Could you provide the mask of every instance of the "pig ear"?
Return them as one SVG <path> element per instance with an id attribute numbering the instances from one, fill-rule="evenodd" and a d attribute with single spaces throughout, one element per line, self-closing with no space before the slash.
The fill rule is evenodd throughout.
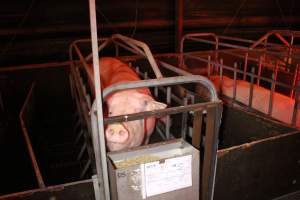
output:
<path id="1" fill-rule="evenodd" d="M 148 101 L 146 101 L 145 104 L 145 111 L 149 111 L 163 109 L 167 107 L 167 105 L 163 103 L 152 100 Z"/>

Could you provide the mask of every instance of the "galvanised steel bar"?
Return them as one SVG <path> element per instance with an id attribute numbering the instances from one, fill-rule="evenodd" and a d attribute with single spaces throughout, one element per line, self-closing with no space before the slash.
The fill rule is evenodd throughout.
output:
<path id="1" fill-rule="evenodd" d="M 187 122 L 188 114 L 187 112 L 183 112 L 182 115 L 181 130 L 181 138 L 186 139 L 186 134 L 188 129 L 187 126 Z M 183 99 L 183 106 L 187 106 L 188 104 L 188 99 L 189 98 L 185 97 Z"/>
<path id="2" fill-rule="evenodd" d="M 300 98 L 300 81 L 298 81 L 297 86 L 295 90 L 295 101 L 293 114 L 292 119 L 292 125 L 295 126 L 297 125 L 297 118 L 299 110 L 299 106 L 300 106 L 299 102 Z"/>
<path id="3" fill-rule="evenodd" d="M 105 199 L 108 200 L 110 199 L 110 194 L 108 174 L 107 163 L 106 152 L 106 148 L 104 134 L 103 111 L 102 106 L 102 102 L 101 87 L 99 62 L 98 47 L 97 25 L 96 12 L 96 4 L 95 0 L 89 0 L 89 6 L 90 22 L 92 46 L 93 58 L 94 81 L 95 87 L 95 96 L 97 115 L 97 125 L 99 138 L 100 152 L 95 152 L 95 156 L 99 156 L 98 153 L 102 154 L 101 155 L 101 162 L 102 170 L 101 172 L 97 171 L 99 180 L 102 178 L 104 186 L 104 189 Z M 102 177 L 100 177 L 99 173 L 101 173 L 102 171 Z"/>
<path id="4" fill-rule="evenodd" d="M 213 200 L 214 192 L 215 181 L 217 162 L 218 139 L 219 133 L 218 135 L 221 122 L 222 104 L 218 104 L 214 107 L 208 107 L 207 110 L 206 128 L 205 133 L 205 148 L 203 161 L 203 165 L 201 183 L 201 194 L 202 200 Z"/>
<path id="5" fill-rule="evenodd" d="M 217 35 L 213 33 L 190 33 L 192 34 L 187 34 L 182 37 L 180 44 L 180 54 L 179 59 L 180 59 L 179 63 L 180 63 L 179 65 L 182 69 L 184 66 L 184 54 L 183 56 L 184 48 L 184 44 L 185 40 L 189 39 L 191 40 L 195 39 L 195 37 L 211 37 L 216 41 L 213 43 L 209 43 L 215 45 L 215 50 L 216 50 L 214 59 L 215 59 L 216 62 L 218 59 L 218 53 L 217 51 L 219 47 L 219 39 Z M 209 41 L 207 40 L 202 40 L 200 39 L 202 41 Z M 196 38 L 198 39 L 200 38 Z"/>
<path id="6" fill-rule="evenodd" d="M 219 101 L 202 103 L 191 104 L 184 106 L 180 106 L 163 109 L 159 110 L 142 112 L 138 113 L 109 117 L 104 119 L 104 124 L 109 124 L 114 123 L 131 121 L 149 117 L 152 116 L 157 118 L 162 117 L 166 115 L 170 115 L 191 111 L 201 108 L 206 109 L 210 107 L 215 107 L 217 103 L 218 104 L 222 104 L 222 100 L 217 100 Z"/>
<path id="7" fill-rule="evenodd" d="M 185 40 L 189 39 L 189 40 L 206 43 L 207 44 L 215 45 L 215 50 L 216 50 L 220 49 L 218 47 L 220 46 L 227 47 L 235 49 L 245 50 L 250 52 L 260 52 L 265 50 L 258 49 L 254 49 L 256 48 L 252 47 L 255 43 L 251 46 L 250 47 L 226 43 L 220 41 L 220 40 L 222 36 L 217 36 L 216 34 L 216 38 L 218 38 L 218 41 L 212 41 L 210 40 L 197 38 L 197 36 L 202 34 L 205 35 L 214 34 L 212 33 L 193 33 L 191 34 L 186 34 L 183 38 L 181 42 L 181 53 L 183 53 L 183 48 Z M 283 53 L 281 52 L 272 52 L 268 51 L 267 53 L 270 55 L 275 55 L 283 57 Z M 271 44 L 269 43 L 264 43 L 270 46 L 275 46 L 284 47 L 281 45 Z M 294 55 L 292 56 L 295 58 L 300 59 L 300 56 Z M 265 40 L 260 41 L 259 44 L 267 39 L 268 38 L 262 38 Z"/>
<path id="8" fill-rule="evenodd" d="M 35 174 L 39 187 L 40 188 L 45 188 L 45 185 L 38 165 L 34 151 L 31 143 L 27 127 L 25 120 L 25 112 L 29 109 L 28 107 L 32 98 L 33 98 L 33 92 L 35 87 L 35 83 L 33 83 L 23 105 L 20 113 L 19 116 L 20 121 L 23 134 L 28 151 L 31 161 Z"/>
<path id="9" fill-rule="evenodd" d="M 284 87 L 289 89 L 293 89 L 291 88 L 293 87 L 287 84 L 276 81 L 275 81 L 272 79 L 260 76 L 260 77 L 257 76 L 259 75 L 254 75 L 254 79 L 255 78 L 261 78 L 259 79 L 270 83 L 276 82 L 276 85 Z M 209 62 L 206 59 L 191 55 L 187 54 L 184 55 L 189 57 L 200 61 Z M 235 70 L 231 67 L 223 64 L 222 66 L 224 70 L 225 69 L 230 71 L 234 71 Z M 244 75 L 244 71 L 237 69 L 237 73 Z M 211 61 L 213 65 L 219 66 L 218 65 L 220 64 L 212 61 Z M 246 75 L 249 76 L 252 74 L 250 72 L 246 72 Z M 164 65 L 168 67 L 165 67 L 171 69 L 172 67 L 166 65 Z M 181 69 L 177 70 L 180 71 L 180 70 Z M 175 68 L 174 65 L 173 67 Z M 183 71 L 182 69 L 181 71 Z M 188 73 L 187 71 L 186 73 Z M 190 72 L 189 74 L 191 74 Z"/>
<path id="10" fill-rule="evenodd" d="M 100 52 L 102 50 L 112 42 L 111 38 L 106 38 L 104 39 L 100 39 L 100 40 L 98 39 L 99 42 L 103 42 L 102 41 L 104 42 L 102 43 L 98 46 L 98 51 Z M 88 62 L 92 59 L 93 55 L 93 53 L 90 53 L 89 55 L 85 57 L 86 62 Z"/>
<path id="11" fill-rule="evenodd" d="M 181 84 L 192 83 L 199 83 L 203 85 L 208 88 L 211 97 L 211 101 L 217 101 L 218 99 L 217 93 L 215 89 L 213 84 L 205 77 L 197 75 L 189 75 L 187 76 L 180 76 L 164 78 L 156 79 L 141 80 L 139 81 L 126 82 L 119 84 L 114 84 L 106 88 L 103 92 L 103 98 L 104 98 L 109 94 L 120 90 L 131 89 L 146 87 L 164 86 L 168 86 Z"/>
<path id="12" fill-rule="evenodd" d="M 86 69 L 88 68 L 88 65 L 84 57 L 81 53 L 81 52 L 76 44 L 76 42 L 73 46 L 73 47 L 75 50 L 81 62 Z"/>
<path id="13" fill-rule="evenodd" d="M 170 117 L 171 116 L 167 115 L 166 120 L 166 131 L 165 135 L 166 133 L 166 138 L 169 139 L 170 137 L 170 128 L 171 126 Z M 172 95 L 171 91 L 171 87 L 167 87 L 166 101 L 167 105 L 171 105 L 171 93 Z"/>
<path id="14" fill-rule="evenodd" d="M 106 157 L 106 152 L 103 154 L 100 149 L 100 136 L 101 134 L 104 135 L 104 133 L 101 133 L 99 134 L 97 122 L 97 118 L 96 101 L 94 101 L 92 105 L 91 112 L 91 118 L 92 134 L 92 138 L 95 155 L 96 166 L 97 174 L 97 181 L 98 185 L 94 185 L 94 191 L 99 190 L 100 192 L 101 193 L 95 196 L 101 196 L 101 198 L 95 200 L 97 200 L 105 199 L 105 191 L 103 181 L 102 165 L 101 160 L 103 155 L 104 156 Z"/>
<path id="15" fill-rule="evenodd" d="M 253 76 L 255 73 L 255 69 L 253 66 L 251 69 L 250 84 L 249 98 L 249 102 L 248 103 L 250 108 L 252 107 L 253 99 L 254 90 L 253 92 L 254 89 L 254 76 Z"/>
<path id="16" fill-rule="evenodd" d="M 235 61 L 234 66 L 234 77 L 233 92 L 233 98 L 232 96 L 234 102 L 236 99 L 237 85 L 237 64 Z"/>
<path id="17" fill-rule="evenodd" d="M 222 95 L 222 89 L 223 75 L 223 59 L 220 59 L 219 68 L 220 69 L 219 72 L 219 81 L 218 82 L 219 94 Z"/>
<path id="18" fill-rule="evenodd" d="M 290 93 L 290 97 L 293 98 L 294 95 L 297 82 L 299 79 L 299 64 L 297 64 L 295 70 L 294 74 L 293 81 L 292 85 L 294 89 L 292 89 Z"/>
<path id="19" fill-rule="evenodd" d="M 244 67 L 244 73 L 243 80 L 246 80 L 246 74 L 248 67 L 248 58 L 249 54 L 247 51 L 245 54 Z"/>
<path id="20" fill-rule="evenodd" d="M 262 69 L 262 57 L 261 55 L 259 59 L 258 70 L 258 77 L 262 76 L 261 75 Z M 257 78 L 257 86 L 261 85 L 260 84 L 260 78 Z"/>
<path id="21" fill-rule="evenodd" d="M 268 115 L 270 116 L 272 115 L 273 107 L 273 103 L 274 93 L 276 86 L 275 78 L 275 74 L 273 72 L 272 77 L 273 80 L 274 78 L 274 82 L 272 82 L 271 87 L 269 101 Z"/>
<path id="22" fill-rule="evenodd" d="M 192 143 L 192 144 L 195 148 L 200 149 L 201 147 L 201 140 L 202 134 L 198 134 L 201 133 L 202 133 L 202 128 L 203 114 L 203 110 L 202 108 L 198 110 L 196 110 L 194 111 L 193 122 Z"/>
<path id="23" fill-rule="evenodd" d="M 144 53 L 147 56 L 145 56 L 149 62 L 157 78 L 159 78 L 163 77 L 152 54 L 148 46 L 144 43 L 140 41 L 118 34 L 116 34 L 112 36 L 113 41 L 114 40 L 121 40 L 127 44 L 128 45 L 133 46 L 131 47 L 135 46 L 142 49 Z"/>
<path id="24" fill-rule="evenodd" d="M 208 60 L 207 64 L 208 72 L 207 71 L 208 75 L 207 73 L 208 77 L 210 77 L 211 71 L 211 56 L 208 56 Z"/>

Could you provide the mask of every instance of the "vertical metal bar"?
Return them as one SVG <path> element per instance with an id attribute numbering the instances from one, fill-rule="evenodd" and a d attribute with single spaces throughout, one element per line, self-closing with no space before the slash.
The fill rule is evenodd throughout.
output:
<path id="1" fill-rule="evenodd" d="M 158 98 L 158 87 L 155 87 L 154 90 L 154 94 L 155 98 Z"/>
<path id="2" fill-rule="evenodd" d="M 297 63 L 296 66 L 294 73 L 293 81 L 292 88 L 290 94 L 291 99 L 294 95 L 296 86 L 298 80 L 298 76 L 299 68 L 298 69 L 299 65 Z"/>
<path id="3" fill-rule="evenodd" d="M 236 98 L 237 86 L 237 64 L 235 61 L 234 66 L 234 77 L 233 92 L 233 99 L 235 102 Z"/>
<path id="4" fill-rule="evenodd" d="M 136 73 L 139 74 L 140 74 L 140 70 L 138 66 L 136 66 L 135 69 L 136 69 Z"/>
<path id="5" fill-rule="evenodd" d="M 260 84 L 260 80 L 262 69 L 262 56 L 260 56 L 259 61 L 258 70 L 257 85 L 258 87 Z"/>
<path id="6" fill-rule="evenodd" d="M 216 41 L 215 52 L 215 61 L 217 61 L 219 56 L 218 52 L 219 48 L 218 50 L 219 46 L 219 39 L 220 38 L 216 37 Z"/>
<path id="7" fill-rule="evenodd" d="M 220 71 L 219 80 L 218 84 L 220 96 L 222 93 L 222 89 L 223 75 L 223 59 L 220 59 L 219 69 Z"/>
<path id="8" fill-rule="evenodd" d="M 253 66 L 251 70 L 250 85 L 249 98 L 249 102 L 248 104 L 251 109 L 252 106 L 253 95 L 254 83 L 254 79 L 255 69 Z"/>
<path id="9" fill-rule="evenodd" d="M 244 69 L 243 80 L 246 80 L 246 76 L 248 65 L 248 58 L 249 54 L 248 51 L 245 55 L 244 65 Z"/>
<path id="10" fill-rule="evenodd" d="M 275 66 L 275 71 L 274 80 L 276 83 L 278 74 L 279 63 L 277 59 Z"/>
<path id="11" fill-rule="evenodd" d="M 187 117 L 187 112 L 183 112 L 182 115 L 182 124 L 181 128 L 182 127 L 181 132 L 181 136 L 184 140 L 186 138 L 187 124 L 187 119 L 188 115 Z M 188 99 L 185 97 L 183 100 L 183 104 L 185 107 L 188 103 Z"/>
<path id="12" fill-rule="evenodd" d="M 170 115 L 167 115 L 166 118 L 166 138 L 169 139 L 170 139 Z M 167 105 L 171 105 L 171 87 L 167 87 L 167 96 L 166 101 Z"/>
<path id="13" fill-rule="evenodd" d="M 210 77 L 211 71 L 211 65 L 210 67 L 211 63 L 211 56 L 208 56 L 207 71 L 208 69 L 207 75 L 208 73 L 208 79 Z"/>
<path id="14" fill-rule="evenodd" d="M 106 148 L 105 144 L 104 131 L 103 116 L 101 90 L 100 75 L 99 62 L 98 47 L 97 30 L 96 9 L 96 4 L 95 0 L 89 0 L 90 23 L 91 33 L 92 44 L 93 62 L 94 75 L 95 85 L 95 90 L 97 117 L 98 134 L 99 136 L 101 161 L 102 169 L 102 175 L 104 187 L 105 199 L 108 200 L 110 199 L 109 183 L 108 176 L 107 162 L 106 153 Z M 101 178 L 99 175 L 99 173 L 97 178 Z"/>
<path id="15" fill-rule="evenodd" d="M 276 85 L 276 83 L 274 79 L 275 76 L 273 72 L 272 77 L 271 87 L 270 94 L 269 102 L 268 115 L 270 116 L 272 115 L 273 105 L 273 97 Z"/>
<path id="16" fill-rule="evenodd" d="M 148 72 L 144 72 L 144 76 L 143 74 L 145 80 L 148 79 Z"/>
<path id="17" fill-rule="evenodd" d="M 95 200 L 101 200 L 101 195 L 100 197 L 101 192 L 100 191 L 98 179 L 97 175 L 94 175 L 93 177 L 92 175 L 93 185 L 95 196 Z"/>
<path id="18" fill-rule="evenodd" d="M 102 185 L 100 185 L 96 186 L 103 192 L 98 195 L 101 195 L 101 199 L 105 198 L 105 194 L 104 190 L 105 190 L 103 183 L 103 179 L 102 177 L 104 176 L 102 172 L 102 161 L 101 157 L 104 156 L 106 157 L 106 155 L 101 154 L 100 145 L 99 146 L 100 140 L 99 138 L 101 134 L 103 135 L 105 134 L 100 133 L 100 135 L 99 135 L 96 112 L 96 103 L 94 102 L 92 106 L 91 113 L 91 118 L 92 134 L 92 138 L 95 154 L 95 159 L 97 174 L 97 182 Z"/>
<path id="19" fill-rule="evenodd" d="M 115 54 L 118 58 L 119 54 L 119 45 L 118 44 L 114 42 L 115 50 Z"/>
<path id="20" fill-rule="evenodd" d="M 202 131 L 201 133 L 202 127 L 202 119 L 203 113 L 202 115 L 203 109 L 199 109 L 201 110 L 194 111 L 193 127 L 192 138 L 192 144 L 195 148 L 200 149 L 201 145 L 201 141 Z"/>
<path id="21" fill-rule="evenodd" d="M 289 49 L 288 61 L 287 62 L 288 65 L 285 66 L 287 66 L 292 64 L 292 53 L 294 40 L 294 36 L 292 33 L 291 38 Z"/>
<path id="22" fill-rule="evenodd" d="M 182 0 L 176 0 L 176 9 L 175 7 L 176 13 L 175 15 L 176 21 L 175 25 L 176 29 L 176 42 L 175 40 L 176 48 L 176 52 L 180 52 L 180 44 L 183 33 L 183 26 L 184 8 L 184 1 Z"/>
<path id="23" fill-rule="evenodd" d="M 88 108 L 90 111 L 91 107 L 91 99 L 89 94 L 86 94 L 85 96 L 87 103 Z"/>
<path id="24" fill-rule="evenodd" d="M 295 100 L 293 112 L 292 121 L 292 125 L 294 126 L 298 125 L 297 123 L 298 109 L 299 105 L 300 93 L 300 82 L 299 80 L 295 91 Z"/>
<path id="25" fill-rule="evenodd" d="M 221 119 L 220 119 L 222 111 L 222 105 L 219 105 L 215 107 L 208 107 L 207 110 L 207 118 L 206 123 L 205 142 L 204 150 L 203 167 L 202 174 L 201 191 L 201 200 L 211 200 L 213 199 L 215 180 L 217 161 L 218 138 L 219 128 Z"/>

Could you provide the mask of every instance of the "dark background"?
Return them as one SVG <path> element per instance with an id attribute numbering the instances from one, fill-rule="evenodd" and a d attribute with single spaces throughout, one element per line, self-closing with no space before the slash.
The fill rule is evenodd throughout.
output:
<path id="1" fill-rule="evenodd" d="M 0 11 L 0 66 L 10 66 L 19 64 L 40 63 L 54 61 L 64 61 L 68 59 L 68 47 L 71 41 L 80 38 L 90 37 L 89 27 L 88 0 L 7 0 L 1 2 Z M 247 38 L 258 38 L 267 31 L 273 29 L 299 29 L 300 21 L 300 1 L 294 0 L 184 0 L 184 33 L 191 32 L 214 32 L 227 35 L 234 35 Z M 97 2 L 99 37 L 108 36 L 114 33 L 119 33 L 133 37 L 148 43 L 154 53 L 175 52 L 175 14 L 176 0 L 170 0 L 105 0 Z"/>

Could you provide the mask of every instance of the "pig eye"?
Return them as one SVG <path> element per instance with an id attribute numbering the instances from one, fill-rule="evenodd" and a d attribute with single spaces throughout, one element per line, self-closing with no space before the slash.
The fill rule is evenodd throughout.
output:
<path id="1" fill-rule="evenodd" d="M 112 115 L 112 112 L 107 113 L 110 115 Z"/>

